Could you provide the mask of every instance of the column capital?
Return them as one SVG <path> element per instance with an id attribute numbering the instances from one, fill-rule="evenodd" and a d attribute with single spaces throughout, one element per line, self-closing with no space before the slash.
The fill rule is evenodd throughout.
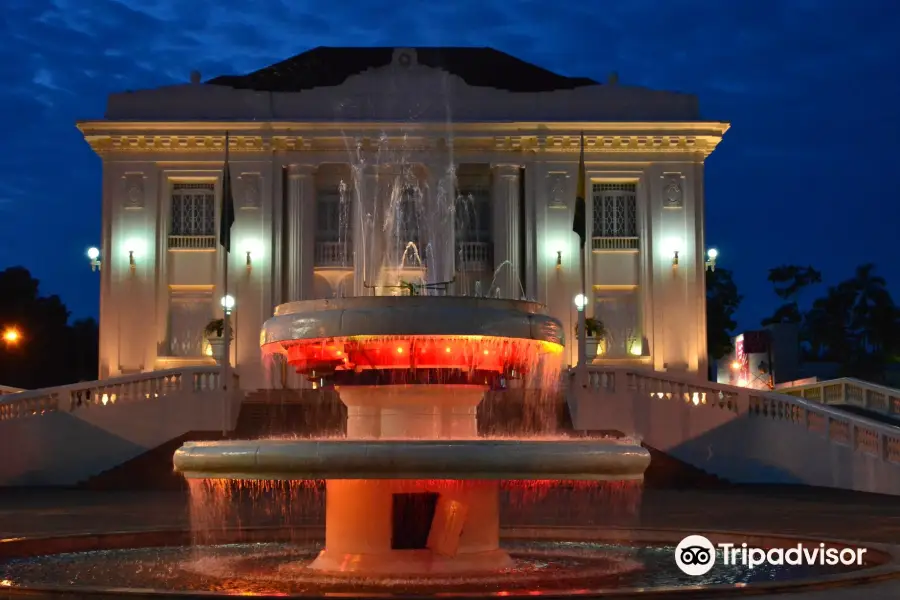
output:
<path id="1" fill-rule="evenodd" d="M 508 177 L 518 177 L 521 169 L 523 165 L 515 163 L 491 163 L 491 170 L 501 176 Z"/>
<path id="2" fill-rule="evenodd" d="M 310 177 L 314 175 L 318 165 L 293 163 L 288 165 L 287 166 L 289 177 L 293 179 L 295 178 Z"/>

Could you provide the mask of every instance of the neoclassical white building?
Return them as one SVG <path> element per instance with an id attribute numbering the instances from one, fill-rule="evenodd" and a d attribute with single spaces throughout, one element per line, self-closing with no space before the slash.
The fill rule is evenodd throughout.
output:
<path id="1" fill-rule="evenodd" d="M 419 228 L 429 227 L 430 281 L 449 281 L 448 294 L 497 293 L 505 297 L 525 296 L 546 304 L 574 339 L 576 315 L 573 299 L 580 289 L 578 238 L 572 228 L 581 132 L 585 138 L 588 239 L 585 257 L 590 302 L 586 311 L 604 322 L 609 336 L 597 361 L 707 374 L 704 278 L 704 162 L 729 128 L 727 123 L 703 120 L 695 96 L 560 76 L 497 51 L 479 48 L 318 48 L 247 75 L 221 77 L 202 83 L 196 73 L 187 84 L 110 95 L 104 120 L 79 122 L 80 130 L 101 159 L 103 172 L 100 334 L 100 377 L 211 362 L 203 331 L 210 319 L 221 315 L 223 252 L 218 240 L 225 138 L 228 132 L 236 217 L 229 260 L 229 294 L 235 297 L 233 360 L 245 390 L 270 385 L 259 351 L 259 329 L 278 304 L 293 300 L 382 293 L 389 277 L 372 260 L 364 223 L 379 202 L 405 202 L 410 189 L 426 211 L 416 222 L 399 222 L 397 240 L 424 242 Z M 429 221 L 438 194 L 450 199 L 455 218 Z M 570 361 L 575 362 L 576 344 L 569 342 Z"/>

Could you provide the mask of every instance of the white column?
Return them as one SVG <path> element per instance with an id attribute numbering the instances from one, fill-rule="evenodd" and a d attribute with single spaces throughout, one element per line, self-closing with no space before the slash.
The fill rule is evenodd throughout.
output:
<path id="1" fill-rule="evenodd" d="M 428 281 L 433 283 L 451 281 L 455 274 L 455 215 L 454 208 L 456 193 L 453 172 L 446 164 L 428 164 L 428 182 L 429 196 L 427 241 L 432 243 L 434 259 L 429 269 Z"/>
<path id="2" fill-rule="evenodd" d="M 498 274 L 496 282 L 500 290 L 501 297 L 518 299 L 522 294 L 521 286 L 518 275 L 520 249 L 519 222 L 520 166 L 515 164 L 494 164 L 492 168 L 493 239 L 495 269 L 508 260 L 509 265 L 504 265 Z"/>
<path id="3" fill-rule="evenodd" d="M 374 291 L 365 287 L 366 284 L 373 285 L 380 262 L 374 255 L 375 246 L 372 237 L 375 233 L 369 222 L 374 217 L 375 201 L 379 194 L 379 172 L 376 166 L 365 170 L 361 177 L 354 178 L 359 187 L 353 191 L 353 203 L 351 207 L 353 236 L 354 295 L 359 296 L 369 295 Z"/>
<path id="4" fill-rule="evenodd" d="M 312 294 L 314 259 L 314 224 L 315 196 L 314 165 L 292 164 L 288 168 L 288 200 L 285 218 L 287 222 L 287 231 L 285 251 L 286 259 L 284 263 L 287 275 L 286 280 L 285 301 L 301 300 L 310 298 Z"/>

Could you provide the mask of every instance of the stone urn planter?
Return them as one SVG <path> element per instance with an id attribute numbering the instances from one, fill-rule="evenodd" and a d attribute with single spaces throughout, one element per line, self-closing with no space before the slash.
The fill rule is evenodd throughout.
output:
<path id="1" fill-rule="evenodd" d="M 217 363 L 222 363 L 225 357 L 224 319 L 213 319 L 206 327 L 204 332 L 211 351 L 211 355 L 215 359 Z M 233 340 L 233 329 L 229 337 Z"/>
<path id="2" fill-rule="evenodd" d="M 589 317 L 585 319 L 586 334 L 586 360 L 590 361 L 601 353 L 606 333 L 603 323 L 595 318 Z M 576 327 L 576 340 L 578 335 L 577 326 Z"/>

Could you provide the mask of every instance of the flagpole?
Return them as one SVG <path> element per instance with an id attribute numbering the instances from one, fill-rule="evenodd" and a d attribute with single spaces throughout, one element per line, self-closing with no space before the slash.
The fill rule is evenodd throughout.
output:
<path id="1" fill-rule="evenodd" d="M 585 174 L 584 155 L 584 137 L 581 133 L 579 169 L 578 168 L 577 196 L 576 201 L 579 205 L 576 210 L 580 209 L 579 238 L 580 246 L 579 257 L 580 291 L 584 303 L 578 310 L 578 360 L 577 367 L 582 377 L 587 363 L 586 359 L 587 349 L 586 312 L 587 303 L 586 286 L 585 251 L 587 227 L 586 222 Z"/>
<path id="2" fill-rule="evenodd" d="M 230 317 L 231 309 L 228 305 L 228 268 L 230 249 L 230 225 L 229 223 L 227 242 L 222 240 L 223 252 L 223 296 L 222 300 L 223 312 L 223 333 L 224 341 L 223 346 L 222 373 L 223 383 L 222 388 L 225 394 L 222 417 L 222 432 L 223 436 L 227 435 L 229 411 L 231 400 L 230 386 L 231 380 L 231 365 L 230 361 L 231 343 L 231 321 Z M 224 197 L 231 194 L 231 187 L 229 161 L 229 134 L 226 130 L 225 143 L 225 162 L 222 187 L 223 199 L 222 204 L 223 208 L 232 199 Z M 226 219 L 225 210 L 219 219 Z"/>

